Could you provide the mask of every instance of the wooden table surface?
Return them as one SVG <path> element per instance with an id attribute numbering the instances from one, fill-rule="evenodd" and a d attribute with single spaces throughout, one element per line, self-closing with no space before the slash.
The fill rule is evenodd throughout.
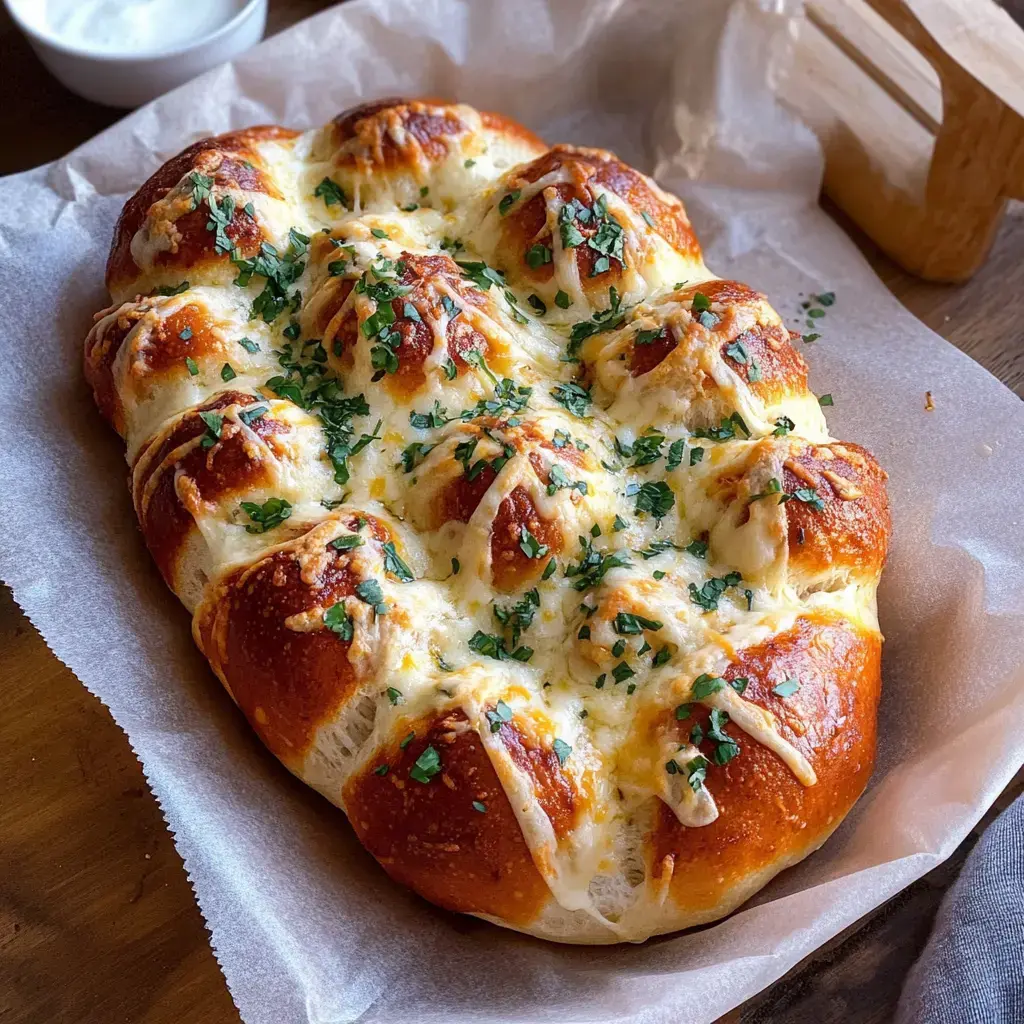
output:
<path id="1" fill-rule="evenodd" d="M 126 738 L 105 709 L 51 653 L 4 589 L 0 589 L 0 685 L 6 698 L 0 733 L 0 1017 L 6 1024 L 237 1024 L 239 1019 L 209 947 L 207 933 L 171 838 Z M 1023 772 L 950 860 L 807 959 L 786 977 L 725 1019 L 736 1024 L 787 1024 L 812 1020 L 820 1024 L 872 1024 L 890 1019 L 906 971 L 924 945 L 937 905 L 984 826 L 1024 788 Z M 909 277 L 880 255 L 849 225 L 844 223 L 889 287 L 914 314 L 1024 396 L 1024 349 L 1019 325 L 1024 317 L 1024 206 L 1012 207 L 986 266 L 971 283 L 958 287 L 930 285 Z M 9 98 L 0 115 L 0 174 L 21 170 L 56 158 L 116 120 L 118 113 L 75 98 L 50 78 L 4 14 L 0 13 L 0 94 Z M 271 0 L 270 32 L 329 5 L 321 0 Z"/>

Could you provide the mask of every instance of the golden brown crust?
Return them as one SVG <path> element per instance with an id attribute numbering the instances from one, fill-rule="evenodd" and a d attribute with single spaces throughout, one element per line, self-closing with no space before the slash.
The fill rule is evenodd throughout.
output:
<path id="1" fill-rule="evenodd" d="M 492 582 L 502 592 L 511 592 L 530 585 L 541 575 L 549 558 L 561 554 L 564 539 L 560 525 L 542 517 L 529 493 L 522 487 L 518 486 L 501 502 L 494 520 L 491 535 Z M 523 534 L 527 530 L 546 551 L 538 557 L 526 553 Z"/>
<path id="2" fill-rule="evenodd" d="M 151 207 L 165 196 L 192 170 L 213 178 L 217 187 L 231 187 L 250 192 L 261 192 L 276 198 L 281 198 L 253 144 L 262 140 L 293 139 L 300 133 L 278 126 L 258 126 L 198 141 L 161 166 L 127 202 L 116 224 L 106 271 L 106 284 L 113 293 L 129 285 L 140 272 L 131 253 L 131 240 L 142 226 Z M 207 215 L 199 210 L 193 210 L 178 219 L 175 225 L 181 236 L 175 251 L 162 252 L 158 259 L 162 266 L 186 270 L 212 262 L 229 260 L 229 255 L 215 253 L 214 234 L 206 229 Z M 238 208 L 225 232 L 247 258 L 255 252 L 264 236 L 255 220 Z"/>
<path id="3" fill-rule="evenodd" d="M 102 413 L 120 435 L 125 436 L 127 425 L 120 390 L 130 386 L 137 397 L 154 392 L 162 384 L 187 378 L 198 372 L 201 365 L 216 364 L 219 372 L 230 356 L 223 334 L 205 306 L 199 302 L 185 302 L 168 312 L 157 305 L 167 300 L 142 298 L 134 303 L 124 305 L 95 325 L 86 340 L 84 364 L 85 374 Z M 113 376 L 119 362 L 122 366 L 120 381 Z M 121 351 L 127 341 L 130 347 L 126 353 Z"/>
<path id="4" fill-rule="evenodd" d="M 421 157 L 431 165 L 445 160 L 473 129 L 463 118 L 459 107 L 435 98 L 408 99 L 391 97 L 358 105 L 339 114 L 331 123 L 331 143 L 340 150 L 335 160 L 337 166 L 367 173 L 372 171 L 416 170 Z M 483 127 L 506 139 L 529 148 L 544 149 L 544 142 L 522 125 L 502 115 L 482 112 L 478 115 Z"/>
<path id="5" fill-rule="evenodd" d="M 579 796 L 575 785 L 564 771 L 557 755 L 550 746 L 545 746 L 524 734 L 514 720 L 508 723 L 503 723 L 498 731 L 503 745 L 517 768 L 529 778 L 539 804 L 550 822 L 556 839 L 564 839 L 579 822 Z"/>
<path id="6" fill-rule="evenodd" d="M 395 141 L 393 127 L 400 129 L 402 134 L 417 145 L 429 161 L 438 162 L 449 154 L 453 141 L 468 131 L 468 127 L 450 108 L 421 101 L 405 101 L 394 99 L 369 103 L 346 111 L 332 121 L 334 142 L 339 146 L 354 141 L 357 147 L 340 154 L 337 165 L 367 169 L 375 167 L 391 169 L 409 163 L 409 144 L 400 145 Z"/>
<path id="7" fill-rule="evenodd" d="M 308 749 L 318 727 L 349 700 L 360 680 L 349 658 L 350 642 L 322 624 L 323 612 L 354 594 L 362 579 L 348 552 L 333 548 L 319 531 L 315 531 L 216 582 L 197 613 L 195 634 L 203 652 L 264 744 L 286 764 L 296 765 Z M 366 544 L 379 544 L 391 536 L 383 522 L 368 515 L 346 515 L 342 521 L 347 530 L 360 531 Z"/>
<path id="8" fill-rule="evenodd" d="M 656 193 L 647 179 L 606 151 L 558 145 L 516 173 L 509 183 L 509 196 L 548 175 L 559 174 L 559 180 L 522 202 L 514 204 L 501 221 L 502 247 L 518 261 L 514 273 L 524 281 L 542 284 L 551 280 L 554 270 L 551 261 L 538 263 L 528 255 L 536 244 L 551 249 L 553 240 L 547 209 L 548 201 L 556 196 L 561 203 L 577 202 L 590 209 L 604 191 L 613 193 L 630 206 L 638 218 L 647 213 L 653 229 L 680 254 L 690 258 L 699 257 L 700 249 L 680 201 L 661 193 Z M 600 269 L 601 253 L 587 243 L 573 247 L 582 286 L 589 291 L 605 292 L 610 285 L 621 284 L 624 267 L 622 260 L 611 256 L 606 269 Z M 595 217 L 576 226 L 584 240 L 593 238 L 599 229 Z"/>
<path id="9" fill-rule="evenodd" d="M 785 493 L 794 494 L 811 487 L 820 503 L 795 500 L 787 502 L 788 541 L 791 563 L 802 572 L 813 574 L 839 568 L 855 576 L 876 579 L 885 561 L 892 527 L 886 485 L 887 475 L 868 450 L 847 441 L 820 445 L 793 443 L 784 467 L 782 486 Z"/>
<path id="10" fill-rule="evenodd" d="M 483 307 L 486 294 L 468 285 L 455 262 L 448 255 L 424 256 L 403 252 L 398 262 L 401 268 L 396 283 L 411 290 L 389 301 L 394 318 L 390 326 L 401 338 L 393 347 L 398 369 L 382 377 L 384 386 L 399 399 L 408 400 L 422 390 L 426 382 L 425 362 L 433 351 L 435 338 L 430 324 L 444 319 L 448 355 L 454 364 L 456 377 L 466 372 L 472 352 L 480 353 L 498 372 L 504 372 L 506 361 L 499 356 L 496 360 L 490 340 L 472 325 L 464 314 L 467 308 Z M 374 338 L 367 338 L 362 327 L 369 314 L 358 315 L 354 307 L 347 303 L 355 280 L 344 278 L 318 308 L 314 329 L 345 371 L 351 368 L 356 345 L 371 347 L 380 343 Z M 458 295 L 459 306 L 450 297 Z"/>
<path id="11" fill-rule="evenodd" d="M 84 351 L 84 375 L 93 392 L 96 403 L 101 413 L 111 426 L 123 437 L 125 432 L 124 411 L 113 377 L 114 362 L 125 339 L 144 315 L 144 311 L 138 308 L 130 308 L 119 313 L 115 323 L 102 332 L 98 324 L 90 332 L 86 340 Z"/>
<path id="12" fill-rule="evenodd" d="M 174 589 L 178 557 L 188 534 L 195 528 L 195 518 L 206 506 L 273 482 L 267 459 L 285 453 L 292 427 L 270 413 L 266 402 L 253 395 L 228 390 L 184 415 L 162 438 L 142 451 L 135 463 L 143 469 L 134 475 L 133 494 L 138 519 L 147 545 L 166 582 Z M 249 410 L 260 408 L 267 410 L 244 427 L 236 420 L 224 419 L 215 438 L 199 413 L 221 411 L 233 406 Z M 253 435 L 263 444 L 253 444 Z"/>
<path id="13" fill-rule="evenodd" d="M 705 740 L 701 746 L 712 763 L 705 783 L 720 811 L 717 820 L 700 828 L 683 828 L 669 809 L 662 804 L 651 840 L 651 865 L 656 879 L 671 871 L 671 897 L 686 912 L 697 912 L 729 902 L 729 891 L 773 864 L 789 865 L 823 842 L 861 794 L 870 776 L 874 760 L 877 704 L 880 692 L 880 636 L 839 620 L 806 615 L 790 630 L 752 648 L 741 651 L 723 678 L 749 680 L 744 697 L 774 714 L 780 734 L 811 762 L 818 779 L 814 786 L 803 786 L 777 755 L 730 724 L 723 730 L 739 744 L 740 754 L 724 766 L 714 765 L 714 743 Z M 688 719 L 673 720 L 682 743 L 696 724 L 706 733 L 709 712 L 693 703 Z M 799 689 L 790 697 L 778 697 L 772 690 L 790 678 L 798 681 Z"/>
<path id="14" fill-rule="evenodd" d="M 431 901 L 449 910 L 488 915 L 517 924 L 531 923 L 550 898 L 549 888 L 536 868 L 508 798 L 477 733 L 469 728 L 464 713 L 454 710 L 424 721 L 403 723 L 389 741 L 379 749 L 370 763 L 347 783 L 343 801 L 359 839 L 395 880 L 410 887 Z M 439 752 L 442 775 L 425 785 L 410 777 L 410 771 L 429 745 Z M 411 733 L 415 736 L 403 748 L 400 743 Z"/>
<path id="15" fill-rule="evenodd" d="M 790 333 L 774 316 L 768 322 L 761 318 L 761 308 L 767 304 L 763 295 L 738 282 L 727 280 L 713 280 L 674 292 L 673 298 L 691 309 L 697 296 L 702 296 L 712 304 L 710 319 L 705 324 L 695 310 L 686 330 L 716 345 L 721 356 L 730 368 L 745 380 L 753 393 L 767 403 L 775 402 L 784 395 L 807 391 L 807 363 L 790 342 Z M 649 343 L 637 345 L 634 338 L 629 358 L 630 372 L 633 377 L 645 375 L 665 361 L 680 344 L 675 332 L 662 328 L 660 334 Z M 705 378 L 705 388 L 714 390 L 717 386 L 711 378 Z"/>

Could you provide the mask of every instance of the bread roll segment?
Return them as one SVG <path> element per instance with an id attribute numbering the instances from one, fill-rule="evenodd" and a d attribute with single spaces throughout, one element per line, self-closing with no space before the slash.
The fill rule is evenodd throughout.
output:
<path id="1" fill-rule="evenodd" d="M 761 293 L 708 272 L 682 203 L 605 150 L 547 145 L 510 119 L 441 101 L 388 99 L 353 109 L 305 134 L 267 125 L 200 141 L 164 165 L 123 208 L 106 269 L 112 305 L 99 313 L 85 344 L 85 372 L 101 412 L 125 440 L 141 531 L 166 582 L 193 614 L 193 635 L 218 677 L 267 747 L 294 773 L 346 812 L 362 843 L 394 879 L 439 905 L 555 941 L 585 943 L 633 941 L 720 918 L 828 839 L 865 787 L 873 765 L 881 644 L 874 597 L 891 533 L 884 472 L 864 448 L 832 439 L 791 335 Z"/>

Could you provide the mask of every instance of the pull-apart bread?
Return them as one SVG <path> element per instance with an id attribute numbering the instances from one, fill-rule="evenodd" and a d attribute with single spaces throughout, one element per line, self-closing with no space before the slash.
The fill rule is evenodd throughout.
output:
<path id="1" fill-rule="evenodd" d="M 682 203 L 605 150 L 546 144 L 510 119 L 443 102 L 390 100 L 353 109 L 313 132 L 261 126 L 199 141 L 160 168 L 124 206 L 105 273 L 113 304 L 99 314 L 85 344 L 85 372 L 102 413 L 126 441 L 136 515 L 159 572 L 192 614 L 195 640 L 260 739 L 289 770 L 337 805 L 387 874 L 437 904 L 552 940 L 601 943 L 640 939 L 722 917 L 825 841 L 863 790 L 872 769 L 880 678 L 876 590 L 891 531 L 883 470 L 860 445 L 832 440 L 791 334 L 761 293 L 708 271 Z"/>

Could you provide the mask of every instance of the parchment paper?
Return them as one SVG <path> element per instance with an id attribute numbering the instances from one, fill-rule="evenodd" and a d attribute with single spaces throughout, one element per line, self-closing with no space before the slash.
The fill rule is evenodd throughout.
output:
<path id="1" fill-rule="evenodd" d="M 820 944 L 949 855 L 1024 760 L 1024 545 L 1019 521 L 1024 477 L 1024 408 L 998 381 L 902 311 L 837 228 L 814 205 L 821 160 L 811 135 L 780 113 L 765 86 L 772 60 L 784 54 L 791 12 L 747 3 L 590 0 L 385 0 L 334 8 L 136 113 L 54 165 L 0 182 L 0 523 L 0 572 L 57 655 L 108 705 L 141 759 L 186 864 L 232 994 L 248 1024 L 327 1022 L 707 1022 L 758 991 Z M 546 944 L 435 909 L 393 884 L 355 841 L 342 814 L 292 779 L 260 746 L 191 645 L 187 615 L 158 579 L 133 522 L 120 444 L 97 416 L 78 367 L 91 312 L 105 304 L 101 272 L 113 222 L 124 200 L 158 164 L 199 136 L 257 122 L 313 126 L 362 98 L 401 93 L 451 96 L 518 117 L 549 139 L 609 146 L 686 197 L 714 268 L 765 290 L 793 325 L 800 293 L 836 290 L 819 342 L 807 348 L 815 391 L 833 393 L 832 433 L 866 444 L 889 470 L 897 533 L 880 597 L 886 639 L 879 762 L 870 790 L 823 851 L 776 881 L 753 903 L 718 926 L 633 947 L 582 949 Z M 935 412 L 923 408 L 926 388 L 935 395 Z"/>

